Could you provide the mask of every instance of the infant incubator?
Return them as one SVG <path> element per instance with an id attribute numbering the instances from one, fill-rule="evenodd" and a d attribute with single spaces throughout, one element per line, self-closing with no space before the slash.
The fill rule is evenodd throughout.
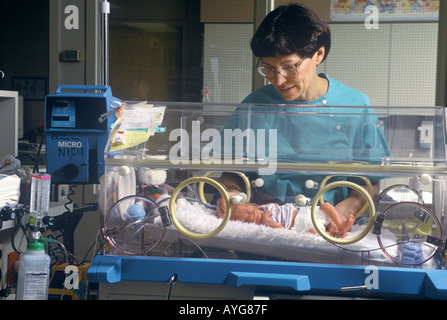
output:
<path id="1" fill-rule="evenodd" d="M 177 296 L 188 297 L 188 284 L 201 284 L 207 293 L 190 293 L 196 297 L 216 298 L 210 286 L 229 289 L 227 297 L 251 298 L 260 294 L 270 297 L 312 295 L 339 295 L 367 297 L 447 298 L 447 286 L 445 270 L 445 181 L 447 173 L 445 150 L 445 109 L 441 107 L 343 107 L 126 102 L 122 104 L 121 112 L 111 131 L 105 152 L 105 173 L 101 180 L 100 206 L 104 215 L 102 234 L 106 242 L 101 254 L 96 256 L 88 272 L 89 281 L 99 282 L 109 298 L 126 296 L 125 289 L 115 289 L 128 282 L 153 284 L 151 293 L 141 291 L 141 296 L 161 297 L 164 289 L 175 281 L 179 284 Z M 362 208 L 348 216 L 340 216 L 343 223 L 352 218 L 346 232 L 330 232 L 336 220 L 324 209 L 328 206 L 334 208 L 354 191 L 362 200 Z M 224 182 L 224 176 L 232 178 L 240 189 L 234 193 Z"/>

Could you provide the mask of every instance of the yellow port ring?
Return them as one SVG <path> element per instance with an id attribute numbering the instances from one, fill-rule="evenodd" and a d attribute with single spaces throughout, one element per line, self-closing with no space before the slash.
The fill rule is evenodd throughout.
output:
<path id="1" fill-rule="evenodd" d="M 225 187 L 220 183 L 212 178 L 204 177 L 192 177 L 181 182 L 174 190 L 171 196 L 169 203 L 169 215 L 172 223 L 181 234 L 185 237 L 198 240 L 205 239 L 212 237 L 219 233 L 227 224 L 231 216 L 231 202 L 228 194 Z M 226 207 L 225 214 L 221 223 L 217 228 L 210 232 L 206 233 L 196 233 L 189 230 L 184 227 L 180 222 L 177 217 L 175 213 L 175 204 L 177 196 L 182 189 L 187 185 L 192 183 L 196 183 L 198 182 L 203 183 L 207 183 L 211 185 L 217 189 L 221 194 L 225 202 Z"/>
<path id="2" fill-rule="evenodd" d="M 246 175 L 240 172 L 232 171 L 226 171 L 224 172 L 234 173 L 238 174 L 242 179 L 246 185 L 246 189 L 247 201 L 250 201 L 251 195 L 251 187 L 250 182 L 246 176 Z M 204 182 L 200 182 L 198 190 L 198 194 L 199 198 L 202 203 L 207 203 L 207 200 L 205 199 L 204 190 Z M 221 172 L 219 171 L 212 171 L 205 173 L 204 177 L 207 177 L 211 174 L 217 172 Z"/>
<path id="3" fill-rule="evenodd" d="M 347 181 L 336 181 L 325 186 L 319 190 L 312 203 L 311 210 L 311 219 L 314 227 L 319 234 L 326 240 L 332 243 L 341 245 L 345 245 L 352 244 L 359 241 L 365 237 L 369 232 L 373 226 L 375 222 L 375 208 L 372 197 L 369 194 L 364 188 L 357 184 Z M 354 189 L 358 191 L 366 198 L 369 209 L 369 221 L 367 225 L 363 231 L 358 235 L 352 238 L 345 239 L 341 239 L 333 237 L 327 234 L 325 230 L 322 229 L 316 219 L 316 206 L 319 200 L 327 190 L 331 189 L 336 187 L 348 187 Z"/>
<path id="4" fill-rule="evenodd" d="M 365 183 L 368 190 L 371 196 L 375 195 L 374 194 L 373 188 L 371 183 L 370 180 L 362 176 L 349 176 L 351 177 L 358 178 L 362 179 Z M 320 188 L 323 188 L 326 184 L 328 180 L 334 177 L 346 177 L 342 175 L 331 175 L 331 176 L 324 177 L 326 178 L 321 182 L 321 184 Z M 358 218 L 365 210 L 368 205 L 368 203 L 365 203 L 363 207 L 355 214 L 355 218 Z M 321 196 L 319 200 L 321 204 L 321 206 L 324 202 L 323 196 Z"/>

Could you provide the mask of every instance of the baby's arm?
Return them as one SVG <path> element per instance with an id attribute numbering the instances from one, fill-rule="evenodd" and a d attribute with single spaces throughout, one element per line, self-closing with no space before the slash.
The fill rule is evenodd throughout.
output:
<path id="1" fill-rule="evenodd" d="M 279 205 L 275 203 L 272 204 L 270 204 L 259 206 L 258 208 L 262 213 L 261 219 L 261 223 L 272 228 L 280 228 L 284 229 L 286 227 L 280 223 L 272 218 L 273 214 L 271 210 L 268 209 L 269 205 L 272 207 L 275 207 Z"/>
<path id="2" fill-rule="evenodd" d="M 292 204 L 279 205 L 275 203 L 270 203 L 257 207 L 264 212 L 263 217 L 268 220 L 262 223 L 275 228 L 282 228 L 291 229 L 294 225 L 295 219 L 298 213 L 298 209 Z"/>

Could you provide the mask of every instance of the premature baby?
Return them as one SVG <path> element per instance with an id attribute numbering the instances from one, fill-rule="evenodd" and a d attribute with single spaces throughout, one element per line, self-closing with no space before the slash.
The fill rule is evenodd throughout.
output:
<path id="1" fill-rule="evenodd" d="M 280 228 L 292 230 L 299 232 L 306 232 L 317 233 L 311 221 L 310 206 L 296 206 L 295 204 L 289 203 L 282 205 L 272 203 L 256 206 L 251 203 L 246 202 L 244 203 L 233 203 L 231 209 L 231 220 L 235 220 L 258 224 L 262 224 L 274 228 Z M 348 232 L 355 220 L 354 216 L 350 215 L 347 220 L 344 221 L 334 207 L 330 203 L 326 202 L 316 209 L 316 218 L 321 227 L 331 236 L 338 236 L 342 238 L 346 237 Z M 225 214 L 225 203 L 221 197 L 217 203 L 217 216 L 222 219 Z"/>

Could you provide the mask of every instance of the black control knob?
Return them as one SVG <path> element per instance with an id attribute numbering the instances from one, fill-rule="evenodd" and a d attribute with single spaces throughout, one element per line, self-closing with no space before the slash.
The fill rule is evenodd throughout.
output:
<path id="1" fill-rule="evenodd" d="M 69 180 L 71 180 L 77 177 L 79 173 L 79 169 L 76 165 L 72 164 L 68 164 L 61 169 L 61 173 L 63 177 Z"/>

